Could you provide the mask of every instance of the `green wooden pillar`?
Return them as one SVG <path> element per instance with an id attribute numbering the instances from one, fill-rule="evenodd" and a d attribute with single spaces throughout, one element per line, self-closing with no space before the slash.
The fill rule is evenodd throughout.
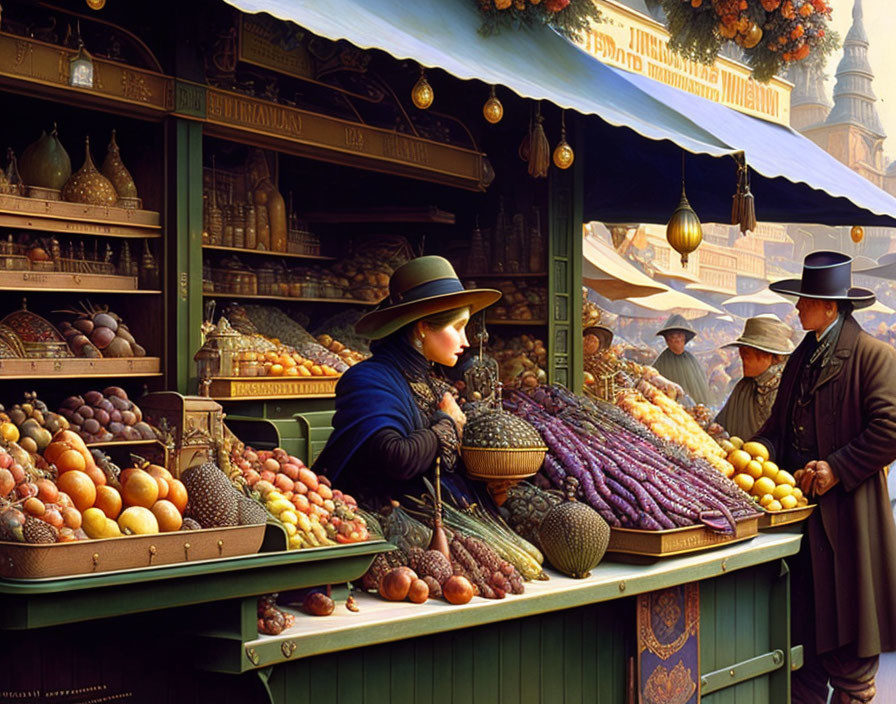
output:
<path id="1" fill-rule="evenodd" d="M 166 367 L 170 387 L 182 393 L 197 393 L 197 380 L 193 356 L 200 346 L 200 327 L 202 320 L 202 253 L 201 244 L 203 209 L 202 180 L 202 124 L 188 120 L 173 118 L 166 123 L 166 138 L 169 156 L 166 246 L 169 278 L 167 283 L 169 320 L 166 326 L 168 337 Z"/>
<path id="2" fill-rule="evenodd" d="M 549 206 L 548 210 L 549 232 L 549 342 L 548 376 L 550 381 L 564 385 L 576 392 L 581 392 L 583 385 L 583 363 L 581 319 L 583 185 L 583 173 L 584 141 L 575 122 L 571 121 L 572 129 L 569 137 L 577 157 L 572 167 L 562 171 L 552 165 L 549 178 Z"/>

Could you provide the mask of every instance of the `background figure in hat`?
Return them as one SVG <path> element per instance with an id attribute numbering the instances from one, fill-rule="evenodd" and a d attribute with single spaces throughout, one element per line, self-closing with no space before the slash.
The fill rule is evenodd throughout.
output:
<path id="1" fill-rule="evenodd" d="M 451 471 L 456 461 L 465 418 L 454 397 L 452 387 L 436 372 L 436 366 L 453 367 L 469 344 L 464 329 L 471 315 L 494 303 L 502 294 L 492 289 L 465 290 L 447 259 L 430 255 L 415 259 L 398 268 L 391 277 L 389 304 L 362 317 L 355 326 L 358 333 L 373 338 L 372 357 L 350 368 L 337 383 L 332 435 L 314 465 L 315 471 L 325 473 L 366 504 L 378 509 L 386 500 L 424 489 L 421 478 L 430 471 L 439 457 L 443 468 Z"/>
<path id="2" fill-rule="evenodd" d="M 589 326 L 583 330 L 583 349 L 586 356 L 608 351 L 612 343 L 615 334 L 609 327 L 603 324 Z"/>
<path id="3" fill-rule="evenodd" d="M 888 500 L 884 467 L 896 459 L 896 350 L 865 333 L 851 315 L 853 309 L 873 304 L 873 292 L 851 286 L 850 257 L 836 252 L 815 252 L 805 257 L 802 278 L 771 284 L 772 291 L 798 296 L 797 311 L 806 335 L 786 364 L 771 415 L 755 439 L 767 446 L 773 461 L 794 472 L 802 492 L 819 506 L 805 523 L 806 538 L 792 563 L 792 642 L 805 645 L 805 664 L 792 677 L 792 702 L 825 704 L 830 681 L 835 702 L 869 702 L 874 696 L 879 653 L 896 649 L 896 529 Z"/>
<path id="4" fill-rule="evenodd" d="M 791 339 L 791 329 L 773 314 L 747 319 L 742 336 L 725 347 L 737 347 L 742 361 L 743 377 L 735 386 L 715 420 L 732 435 L 745 439 L 751 438 L 762 426 L 768 418 L 777 395 L 781 377 L 787 357 L 793 352 L 794 345 Z"/>
<path id="5" fill-rule="evenodd" d="M 710 393 L 705 371 L 694 355 L 685 350 L 685 345 L 693 339 L 697 333 L 680 314 L 673 314 L 668 319 L 662 329 L 655 334 L 664 336 L 668 348 L 662 352 L 651 365 L 664 377 L 680 385 L 696 404 L 706 404 L 710 402 Z"/>

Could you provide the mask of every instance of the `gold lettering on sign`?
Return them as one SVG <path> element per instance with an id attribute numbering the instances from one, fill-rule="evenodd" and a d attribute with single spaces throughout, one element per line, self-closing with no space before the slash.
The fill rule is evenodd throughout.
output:
<path id="1" fill-rule="evenodd" d="M 145 77 L 127 70 L 123 70 L 121 76 L 122 93 L 127 98 L 144 102 L 148 102 L 152 96 L 152 91 L 147 87 Z"/>
<path id="2" fill-rule="evenodd" d="M 645 76 L 662 83 L 738 110 L 783 124 L 789 124 L 790 85 L 777 77 L 766 84 L 760 84 L 751 78 L 750 69 L 722 56 L 708 66 L 683 57 L 669 48 L 669 33 L 661 24 L 626 7 L 617 0 L 596 0 L 605 21 L 591 26 L 579 42 L 585 50 L 605 64 Z"/>
<path id="3" fill-rule="evenodd" d="M 429 156 L 427 145 L 398 135 L 385 135 L 383 139 L 383 150 L 384 156 L 404 161 L 427 165 L 429 164 Z"/>
<path id="4" fill-rule="evenodd" d="M 359 151 L 363 151 L 365 141 L 363 132 L 359 128 L 347 126 L 345 128 L 345 144 L 350 148 Z"/>
<path id="5" fill-rule="evenodd" d="M 210 91 L 207 97 L 207 117 L 223 122 L 247 126 L 266 131 L 298 137 L 303 134 L 302 116 L 289 109 L 274 104 L 240 98 L 236 96 Z"/>

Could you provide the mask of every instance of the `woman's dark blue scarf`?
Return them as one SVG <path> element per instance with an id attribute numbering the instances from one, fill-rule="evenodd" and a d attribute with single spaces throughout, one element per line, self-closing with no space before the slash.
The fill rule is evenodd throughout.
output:
<path id="1" fill-rule="evenodd" d="M 335 414 L 333 418 L 334 429 L 324 449 L 314 464 L 315 471 L 325 474 L 334 482 L 359 447 L 375 433 L 383 429 L 391 428 L 405 435 L 426 426 L 426 421 L 415 403 L 407 376 L 423 378 L 429 371 L 429 362 L 410 345 L 405 330 L 400 330 L 372 346 L 372 357 L 350 368 L 342 377 L 336 387 Z"/>

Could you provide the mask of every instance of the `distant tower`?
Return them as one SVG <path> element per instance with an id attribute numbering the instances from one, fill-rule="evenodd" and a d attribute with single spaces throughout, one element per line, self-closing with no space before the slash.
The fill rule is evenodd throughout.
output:
<path id="1" fill-rule="evenodd" d="M 791 102 L 790 123 L 793 128 L 802 132 L 809 128 L 815 127 L 825 122 L 833 105 L 825 93 L 823 68 L 817 64 L 808 65 L 804 62 L 798 62 L 791 65 L 786 75 L 787 79 L 794 83 L 794 87 L 791 93 Z"/>
<path id="2" fill-rule="evenodd" d="M 869 44 L 863 21 L 862 0 L 855 0 L 853 10 L 853 23 L 843 43 L 844 53 L 836 72 L 836 84 L 833 91 L 834 104 L 823 124 L 802 127 L 801 131 L 836 158 L 880 187 L 884 186 L 885 166 L 883 154 L 883 143 L 886 136 L 876 109 L 877 99 L 872 87 L 874 75 L 867 57 Z"/>

